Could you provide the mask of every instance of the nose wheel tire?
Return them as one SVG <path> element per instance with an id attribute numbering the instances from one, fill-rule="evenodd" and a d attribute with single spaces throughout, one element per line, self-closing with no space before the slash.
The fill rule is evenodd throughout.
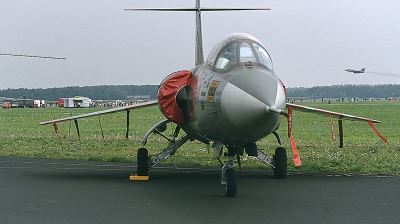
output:
<path id="1" fill-rule="evenodd" d="M 286 177 L 287 171 L 287 156 L 285 148 L 279 147 L 275 150 L 275 154 L 273 158 L 274 166 L 274 177 L 277 179 L 283 179 Z"/>
<path id="2" fill-rule="evenodd" d="M 148 150 L 145 148 L 139 148 L 137 152 L 137 175 L 140 176 L 148 176 L 149 172 L 149 161 Z"/>
<path id="3" fill-rule="evenodd" d="M 229 168 L 231 169 L 227 169 L 225 174 L 226 178 L 225 195 L 228 197 L 235 197 L 237 194 L 237 181 L 235 169 Z"/>

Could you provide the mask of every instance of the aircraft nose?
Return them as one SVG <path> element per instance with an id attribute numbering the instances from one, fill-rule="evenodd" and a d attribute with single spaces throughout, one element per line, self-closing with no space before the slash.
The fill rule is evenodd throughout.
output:
<path id="1" fill-rule="evenodd" d="M 247 75 L 240 75 L 231 80 L 230 83 L 245 93 L 254 98 L 260 101 L 270 108 L 284 109 L 286 105 L 286 98 L 284 90 L 282 84 L 277 77 L 273 72 L 267 72 L 264 70 L 258 69 L 260 70 L 255 69 L 248 73 L 243 73 Z"/>
<path id="2" fill-rule="evenodd" d="M 257 140 L 276 130 L 283 116 L 277 112 L 281 111 L 285 108 L 286 100 L 283 87 L 278 78 L 272 74 L 267 74 L 265 72 L 254 72 L 254 70 L 250 76 L 239 76 L 229 82 L 226 86 L 221 96 L 221 106 L 222 112 L 226 114 L 227 122 L 233 130 L 239 130 L 237 138 L 246 136 L 250 139 Z"/>

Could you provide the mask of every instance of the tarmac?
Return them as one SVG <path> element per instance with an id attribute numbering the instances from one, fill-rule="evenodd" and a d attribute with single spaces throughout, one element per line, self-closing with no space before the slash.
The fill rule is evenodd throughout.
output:
<path id="1" fill-rule="evenodd" d="M 6 157 L 0 157 L 0 223 L 7 223 L 268 223 L 400 223 L 400 177 L 384 175 L 350 175 L 319 173 L 308 173 L 290 172 L 285 180 L 274 179 L 271 169 L 238 171 L 238 195 L 234 198 L 224 197 L 224 189 L 220 184 L 220 169 L 193 167 L 177 168 L 173 166 L 160 166 L 150 171 L 150 181 L 130 181 L 129 176 L 137 170 L 135 164 L 121 163 Z"/>

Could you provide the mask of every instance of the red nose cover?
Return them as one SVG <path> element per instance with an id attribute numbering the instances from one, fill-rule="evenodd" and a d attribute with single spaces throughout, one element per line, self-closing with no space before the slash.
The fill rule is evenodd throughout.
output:
<path id="1" fill-rule="evenodd" d="M 166 118 L 177 124 L 183 124 L 185 120 L 184 114 L 182 110 L 178 106 L 176 101 L 176 97 L 179 90 L 184 86 L 189 85 L 192 77 L 192 72 L 190 71 L 184 70 L 170 75 L 162 84 L 158 92 L 158 97 L 159 105 L 160 109 Z"/>

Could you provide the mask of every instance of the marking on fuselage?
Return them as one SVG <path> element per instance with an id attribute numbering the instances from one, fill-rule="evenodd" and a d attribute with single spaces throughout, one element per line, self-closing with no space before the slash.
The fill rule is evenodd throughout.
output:
<path id="1" fill-rule="evenodd" d="M 214 102 L 215 98 L 214 98 L 216 91 L 216 90 L 220 83 L 220 81 L 213 80 L 210 86 L 208 91 L 207 102 Z"/>

